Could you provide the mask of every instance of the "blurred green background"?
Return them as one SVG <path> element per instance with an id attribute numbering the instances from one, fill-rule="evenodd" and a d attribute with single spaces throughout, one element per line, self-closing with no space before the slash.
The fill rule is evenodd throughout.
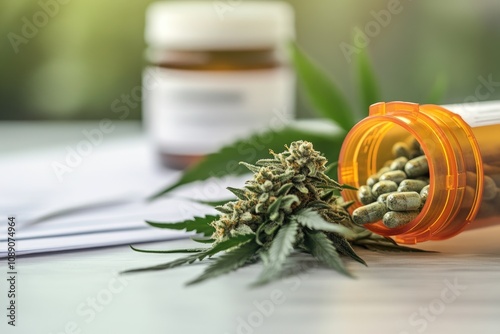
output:
<path id="1" fill-rule="evenodd" d="M 110 108 L 112 102 L 141 83 L 141 73 L 145 63 L 143 56 L 145 45 L 143 40 L 144 12 L 151 0 L 138 0 L 125 2 L 120 0 L 18 0 L 0 2 L 0 120 L 81 119 L 117 118 Z M 369 39 L 368 48 L 385 100 L 401 100 L 425 103 L 428 92 L 439 75 L 449 83 L 443 103 L 463 102 L 468 96 L 474 96 L 480 82 L 479 77 L 500 83 L 500 1 L 494 0 L 473 1 L 469 0 L 400 0 L 401 12 L 392 16 L 386 27 L 380 26 L 380 32 Z M 355 104 L 356 100 L 355 81 L 351 65 L 346 60 L 340 48 L 341 43 L 350 43 L 357 27 L 363 31 L 368 23 L 375 20 L 373 13 L 386 9 L 394 0 L 355 1 L 351 0 L 288 0 L 296 10 L 297 39 L 302 48 L 321 65 Z M 31 32 L 32 37 L 20 40 L 13 35 L 21 36 L 26 20 L 31 22 L 43 7 L 55 1 L 59 10 L 44 25 Z M 491 86 L 489 91 L 483 88 L 482 93 L 488 93 L 488 100 L 500 98 L 500 87 Z M 298 113 L 302 116 L 310 115 L 307 104 L 299 98 Z M 139 106 L 131 111 L 130 120 L 142 117 Z"/>

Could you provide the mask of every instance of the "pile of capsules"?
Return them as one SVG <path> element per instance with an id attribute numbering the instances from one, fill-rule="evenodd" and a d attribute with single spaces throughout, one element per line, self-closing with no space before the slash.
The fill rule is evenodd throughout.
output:
<path id="1" fill-rule="evenodd" d="M 429 189 L 429 169 L 427 159 L 417 140 L 412 140 L 410 144 L 403 142 L 398 142 L 393 145 L 392 152 L 394 159 L 386 162 L 378 172 L 367 179 L 366 184 L 360 187 L 357 194 L 362 206 L 353 211 L 352 218 L 357 225 L 363 225 L 377 222 L 381 220 L 386 227 L 395 228 L 407 224 L 417 217 L 426 202 Z"/>

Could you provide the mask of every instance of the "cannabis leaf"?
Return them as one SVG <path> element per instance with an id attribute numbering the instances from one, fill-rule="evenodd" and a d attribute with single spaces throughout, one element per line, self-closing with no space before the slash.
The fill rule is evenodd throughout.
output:
<path id="1" fill-rule="evenodd" d="M 178 267 L 186 264 L 190 264 L 205 257 L 204 252 L 196 253 L 167 263 L 149 267 L 134 269 L 123 271 L 122 274 L 135 273 L 139 272 L 152 271 L 156 271 L 170 269 Z"/>
<path id="2" fill-rule="evenodd" d="M 352 247 L 346 239 L 342 236 L 338 234 L 334 233 L 327 233 L 328 238 L 331 240 L 334 246 L 339 253 L 343 255 L 351 257 L 354 260 L 366 266 L 367 266 L 366 262 L 360 257 L 358 256 Z"/>
<path id="3" fill-rule="evenodd" d="M 370 64 L 366 49 L 363 49 L 356 59 L 359 86 L 360 94 L 361 106 L 361 110 L 364 111 L 363 114 L 366 114 L 371 104 L 382 101 L 381 99 L 378 86 L 376 82 L 375 75 L 372 67 Z"/>
<path id="4" fill-rule="evenodd" d="M 291 218 L 298 222 L 302 225 L 312 230 L 317 230 L 322 231 L 333 232 L 341 234 L 347 236 L 354 237 L 354 234 L 347 228 L 341 225 L 337 224 L 328 223 L 318 212 L 311 209 L 303 209 L 296 215 Z"/>
<path id="5" fill-rule="evenodd" d="M 307 250 L 316 258 L 322 263 L 329 268 L 333 269 L 348 276 L 352 276 L 349 272 L 345 267 L 340 257 L 332 243 L 324 233 L 320 232 L 310 232 L 306 231 L 304 239 L 304 244 Z"/>
<path id="6" fill-rule="evenodd" d="M 209 224 L 217 217 L 208 215 L 203 217 L 195 217 L 194 219 L 181 222 L 173 223 L 165 223 L 146 221 L 149 225 L 154 227 L 167 229 L 178 230 L 194 231 L 198 233 L 202 234 L 206 236 L 211 236 L 214 232 L 214 228 Z"/>
<path id="7" fill-rule="evenodd" d="M 229 238 L 223 241 L 218 243 L 214 243 L 211 248 L 201 249 L 196 253 L 192 255 L 163 264 L 149 267 L 130 270 L 123 272 L 124 273 L 161 270 L 170 269 L 186 264 L 190 264 L 198 260 L 203 260 L 204 258 L 213 256 L 220 252 L 234 248 L 248 242 L 253 239 L 254 239 L 254 235 L 248 234 L 243 235 L 238 235 L 234 237 Z M 141 252 L 156 253 L 169 253 L 169 251 L 155 251 L 151 250 L 151 251 L 140 250 L 132 247 L 133 250 Z M 185 252 L 190 252 L 192 249 L 188 249 L 184 250 L 174 250 L 174 253 Z"/>
<path id="8" fill-rule="evenodd" d="M 446 92 L 448 87 L 448 82 L 447 78 L 443 73 L 439 73 L 436 78 L 432 87 L 429 94 L 424 102 L 430 104 L 437 104 L 441 103 Z"/>
<path id="9" fill-rule="evenodd" d="M 360 246 L 369 250 L 375 251 L 392 252 L 417 252 L 434 253 L 433 251 L 429 251 L 423 250 L 416 248 L 399 245 L 393 242 L 387 240 L 383 240 L 377 239 L 376 240 L 366 238 L 368 239 L 363 239 L 354 241 L 353 244 Z"/>
<path id="10" fill-rule="evenodd" d="M 187 283 L 187 285 L 193 285 L 204 281 L 233 271 L 243 266 L 252 260 L 258 253 L 260 246 L 253 241 L 248 241 L 240 245 L 230 252 L 228 252 L 218 258 L 213 264 L 209 265 L 202 275 L 195 279 Z"/>
<path id="11" fill-rule="evenodd" d="M 265 260 L 265 264 L 264 269 L 257 282 L 260 283 L 269 281 L 278 276 L 284 268 L 284 264 L 287 258 L 293 251 L 298 231 L 298 222 L 292 222 L 287 224 L 280 229 L 272 242 L 268 252 L 262 255 Z"/>
<path id="12" fill-rule="evenodd" d="M 291 44 L 291 57 L 296 73 L 303 88 L 307 96 L 317 112 L 323 116 L 334 121 L 345 131 L 349 131 L 356 121 L 355 115 L 343 93 L 339 90 L 325 74 L 325 71 L 323 70 L 304 54 L 296 44 Z"/>

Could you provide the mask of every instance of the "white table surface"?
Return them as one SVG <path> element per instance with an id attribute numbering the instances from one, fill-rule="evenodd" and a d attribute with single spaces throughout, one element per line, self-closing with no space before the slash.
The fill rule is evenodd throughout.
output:
<path id="1" fill-rule="evenodd" d="M 500 227 L 486 229 L 467 232 L 447 241 L 421 244 L 421 248 L 437 250 L 438 254 L 383 254 L 360 250 L 360 255 L 369 263 L 367 268 L 348 260 L 348 266 L 357 278 L 350 279 L 328 270 L 314 270 L 307 274 L 258 289 L 251 289 L 247 287 L 259 273 L 260 265 L 246 268 L 221 278 L 197 286 L 186 288 L 183 284 L 203 271 L 204 264 L 167 271 L 119 276 L 120 271 L 141 266 L 157 264 L 175 259 L 178 255 L 141 254 L 132 251 L 126 246 L 18 258 L 18 315 L 16 328 L 6 325 L 6 262 L 0 264 L 0 290 L 2 314 L 0 324 L 0 333 L 54 334 L 65 333 L 187 333 L 228 334 L 243 333 L 500 333 Z M 51 132 L 52 139 L 36 145 L 41 149 L 48 145 L 69 143 L 79 138 L 75 133 L 83 124 L 68 124 L 58 131 L 54 124 L 5 124 L 0 124 L 0 153 L 4 157 L 15 151 L 32 149 L 26 129 L 30 128 L 31 136 Z M 122 123 L 116 136 L 140 136 L 140 127 L 132 123 Z M 187 239 L 154 244 L 147 247 L 176 248 L 189 246 Z M 15 148 L 5 143 L 8 138 L 15 143 Z"/>

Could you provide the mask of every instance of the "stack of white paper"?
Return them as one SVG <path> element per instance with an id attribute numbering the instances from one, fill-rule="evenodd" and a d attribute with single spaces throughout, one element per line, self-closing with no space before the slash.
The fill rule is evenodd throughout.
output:
<path id="1" fill-rule="evenodd" d="M 0 173 L 4 181 L 0 190 L 0 211 L 5 222 L 0 225 L 0 258 L 7 257 L 7 217 L 16 216 L 16 247 L 17 255 L 22 255 L 156 241 L 189 236 L 185 232 L 154 229 L 146 224 L 144 220 L 167 222 L 173 222 L 208 213 L 214 213 L 212 209 L 204 205 L 194 203 L 181 197 L 215 198 L 228 195 L 224 186 L 219 182 L 213 184 L 208 189 L 192 187 L 176 193 L 176 197 L 149 202 L 143 200 L 148 196 L 172 182 L 179 176 L 179 172 L 162 169 L 155 162 L 145 139 L 138 137 L 113 142 L 97 149 L 69 173 L 65 174 L 61 181 L 56 174 L 53 167 L 54 161 L 64 161 L 64 151 L 55 149 L 42 152 L 5 156 L 0 159 Z M 36 219 L 67 208 L 86 207 L 86 210 L 75 210 L 71 213 L 32 224 Z M 112 205 L 98 207 L 97 204 L 108 204 Z"/>

